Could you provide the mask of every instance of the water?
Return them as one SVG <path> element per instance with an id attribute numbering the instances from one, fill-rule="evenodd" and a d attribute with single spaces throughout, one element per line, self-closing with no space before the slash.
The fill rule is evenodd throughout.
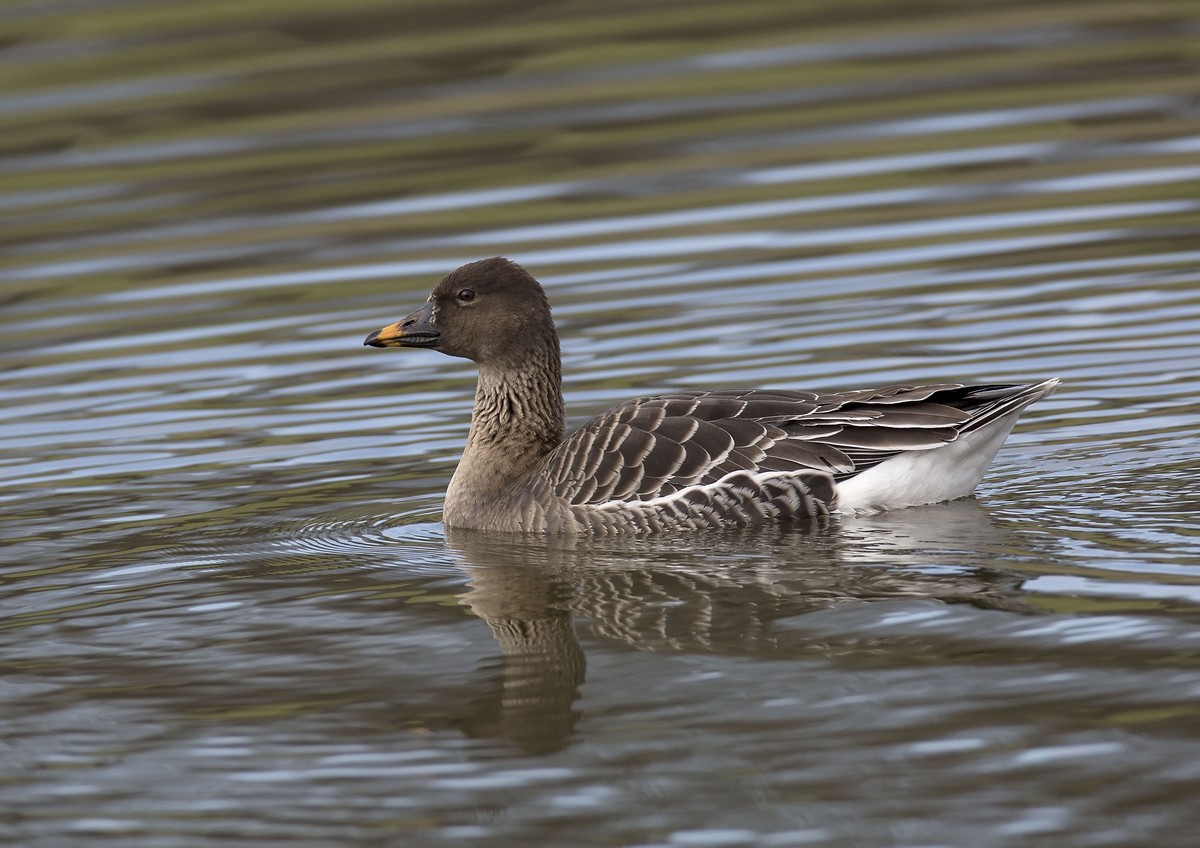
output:
<path id="1" fill-rule="evenodd" d="M 792 4 L 385 4 L 92 4 L 7 6 L 0 62 L 0 496 L 3 545 L 3 842 L 25 846 L 346 845 L 1191 846 L 1200 827 L 1200 554 L 1196 464 L 1200 349 L 1200 151 L 1195 50 L 1200 18 L 1189 4 Z M 363 350 L 363 335 L 406 314 L 456 264 L 502 252 L 544 280 L 563 336 L 567 402 L 575 423 L 632 394 L 702 387 L 850 388 L 913 380 L 1065 380 L 1061 390 L 1028 412 L 973 500 L 809 527 L 618 541 L 486 539 L 439 524 L 440 499 L 464 437 L 474 382 L 470 364 L 429 353 Z"/>

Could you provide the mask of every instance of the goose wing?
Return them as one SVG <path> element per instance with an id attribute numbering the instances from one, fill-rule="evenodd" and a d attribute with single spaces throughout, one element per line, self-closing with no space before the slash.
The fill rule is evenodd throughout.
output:
<path id="1" fill-rule="evenodd" d="M 653 501 L 693 490 L 711 490 L 725 480 L 744 482 L 792 478 L 826 506 L 834 500 L 834 481 L 846 480 L 904 451 L 935 449 L 1046 393 L 1028 394 L 1037 387 L 1002 385 L 966 386 L 957 383 L 922 386 L 899 386 L 826 394 L 784 390 L 761 390 L 682 393 L 631 399 L 586 423 L 530 472 L 537 484 L 573 506 L 603 506 Z"/>

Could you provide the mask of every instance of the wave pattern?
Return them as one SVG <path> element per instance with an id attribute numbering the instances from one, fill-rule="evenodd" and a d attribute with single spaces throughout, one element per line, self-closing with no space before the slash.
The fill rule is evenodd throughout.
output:
<path id="1" fill-rule="evenodd" d="M 158 8 L 122 1 L 0 10 L 0 501 L 4 570 L 3 710 L 13 740 L 5 791 L 23 816 L 0 824 L 4 840 L 23 845 L 338 844 L 399 838 L 407 844 L 570 844 L 585 832 L 611 844 L 930 844 L 1181 845 L 1195 832 L 1196 652 L 1200 588 L 1195 451 L 1200 374 L 1200 165 L 1195 12 L 1178 4 L 876 5 L 687 2 L 616 8 L 604 3 L 355 3 L 338 12 L 305 2 Z M 464 438 L 474 383 L 470 365 L 429 354 L 364 351 L 363 334 L 408 312 L 439 276 L 462 262 L 503 252 L 546 282 L 563 339 L 567 400 L 575 424 L 634 394 L 723 387 L 843 389 L 907 381 L 1065 381 L 1058 394 L 1030 410 L 972 502 L 779 532 L 600 544 L 459 538 L 439 525 L 441 496 Z"/>

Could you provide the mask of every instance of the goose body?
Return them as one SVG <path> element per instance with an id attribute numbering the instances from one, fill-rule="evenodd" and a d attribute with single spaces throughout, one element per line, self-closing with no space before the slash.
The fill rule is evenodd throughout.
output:
<path id="1" fill-rule="evenodd" d="M 420 310 L 369 335 L 363 344 L 378 347 L 422 347 L 470 358 L 481 367 L 468 443 L 447 492 L 443 519 L 450 526 L 513 532 L 612 534 L 739 526 L 785 519 L 874 512 L 953 499 L 971 494 L 1025 407 L 1053 391 L 1057 379 L 1031 385 L 908 385 L 833 393 L 762 389 L 676 393 L 628 400 L 598 416 L 564 440 L 559 344 L 543 289 L 527 271 L 504 258 L 493 258 L 465 265 L 443 278 Z"/>

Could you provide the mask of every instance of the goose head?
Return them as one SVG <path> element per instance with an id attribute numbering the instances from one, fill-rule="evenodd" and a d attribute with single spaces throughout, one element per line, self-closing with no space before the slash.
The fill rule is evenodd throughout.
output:
<path id="1" fill-rule="evenodd" d="M 465 265 L 446 275 L 437 285 L 422 306 L 401 320 L 370 333 L 363 342 L 365 346 L 380 347 L 425 348 L 472 360 L 481 365 L 519 365 L 532 351 L 552 346 L 557 352 L 557 338 L 545 292 L 535 278 L 519 265 L 500 256 Z"/>

